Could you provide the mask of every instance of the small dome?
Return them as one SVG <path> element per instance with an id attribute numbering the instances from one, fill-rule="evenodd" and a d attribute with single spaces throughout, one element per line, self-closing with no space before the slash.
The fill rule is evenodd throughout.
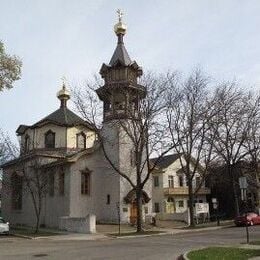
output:
<path id="1" fill-rule="evenodd" d="M 126 32 L 127 28 L 126 24 L 123 23 L 122 20 L 123 13 L 122 12 L 119 8 L 117 11 L 118 17 L 118 22 L 116 25 L 115 23 L 114 30 L 116 34 L 116 35 L 120 35 L 120 34 L 124 35 Z"/>
<path id="2" fill-rule="evenodd" d="M 114 30 L 117 35 L 119 34 L 123 34 L 123 36 L 126 32 L 127 28 L 126 24 L 125 24 L 120 21 L 121 22 L 119 22 L 114 26 Z"/>
<path id="3" fill-rule="evenodd" d="M 61 90 L 57 92 L 57 96 L 58 98 L 67 97 L 68 100 L 70 98 L 70 94 L 69 90 L 67 90 L 65 85 L 64 82 Z"/>

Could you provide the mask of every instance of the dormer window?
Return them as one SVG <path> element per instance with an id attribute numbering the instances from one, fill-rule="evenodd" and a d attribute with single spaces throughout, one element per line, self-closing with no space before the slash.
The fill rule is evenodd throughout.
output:
<path id="1" fill-rule="evenodd" d="M 77 148 L 84 149 L 86 148 L 86 137 L 85 133 L 81 132 L 82 133 L 78 133 L 76 137 L 77 141 Z"/>
<path id="2" fill-rule="evenodd" d="M 55 148 L 55 133 L 50 130 L 49 131 L 45 133 L 45 148 Z"/>
<path id="3" fill-rule="evenodd" d="M 24 152 L 28 152 L 29 151 L 30 139 L 29 135 L 27 135 L 25 136 L 24 145 Z"/>

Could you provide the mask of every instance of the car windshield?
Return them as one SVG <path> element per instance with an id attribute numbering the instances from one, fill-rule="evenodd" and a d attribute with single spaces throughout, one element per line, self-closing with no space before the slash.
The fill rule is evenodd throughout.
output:
<path id="1" fill-rule="evenodd" d="M 0 223 L 6 223 L 5 220 L 0 218 Z"/>

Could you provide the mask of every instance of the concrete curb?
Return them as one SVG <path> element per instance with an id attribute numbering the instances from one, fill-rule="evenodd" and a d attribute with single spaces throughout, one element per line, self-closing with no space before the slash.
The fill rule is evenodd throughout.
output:
<path id="1" fill-rule="evenodd" d="M 189 252 L 185 252 L 182 256 L 184 260 L 189 260 L 188 256 L 187 256 L 190 251 Z"/>
<path id="2" fill-rule="evenodd" d="M 106 235 L 108 237 L 118 239 L 137 238 L 156 236 L 167 235 L 171 234 L 170 233 L 164 232 L 161 233 L 151 234 L 144 235 L 146 234 L 142 235 L 134 235 L 124 236 L 120 236 Z"/>

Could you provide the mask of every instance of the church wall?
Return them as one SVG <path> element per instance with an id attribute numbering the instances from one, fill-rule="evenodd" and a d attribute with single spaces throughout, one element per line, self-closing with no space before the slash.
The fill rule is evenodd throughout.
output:
<path id="1" fill-rule="evenodd" d="M 4 177 L 2 199 L 2 209 L 3 217 L 12 224 L 17 224 L 30 226 L 34 226 L 36 222 L 35 210 L 33 204 L 32 197 L 27 189 L 25 184 L 23 184 L 22 205 L 22 210 L 17 210 L 13 209 L 12 204 L 12 189 L 11 178 L 12 174 L 20 169 L 18 165 L 14 165 L 14 166 L 4 169 Z M 50 198 L 48 190 L 45 194 L 46 196 L 42 203 L 42 210 L 40 223 L 49 227 L 58 227 L 58 221 L 60 216 L 68 215 L 69 207 L 69 192 L 68 174 L 69 173 L 65 172 L 65 196 L 58 196 L 57 177 L 57 173 L 55 173 L 55 177 L 54 196 Z M 53 160 L 54 159 L 45 159 L 47 158 L 41 160 L 41 163 L 44 164 Z M 21 166 L 26 167 L 31 163 L 30 161 L 25 164 Z"/>
<path id="2" fill-rule="evenodd" d="M 114 172 L 108 164 L 103 156 L 100 150 L 93 154 L 86 157 L 83 157 L 71 166 L 70 173 L 70 217 L 84 217 L 88 214 L 92 214 L 96 215 L 97 222 L 116 222 L 117 218 L 117 210 L 116 208 L 118 200 L 119 190 L 119 176 L 116 174 Z M 90 195 L 81 195 L 81 170 L 85 170 L 86 168 L 91 171 L 90 176 Z M 107 195 L 111 196 L 110 197 L 110 204 L 107 204 Z"/>
<path id="3" fill-rule="evenodd" d="M 90 130 L 83 126 L 75 126 L 77 127 L 73 127 L 67 128 L 67 147 L 70 148 L 76 148 L 77 144 L 77 139 L 76 137 L 78 133 L 83 132 L 86 136 L 86 148 L 88 148 L 92 147 L 95 140 L 95 136 L 94 132 L 90 131 Z"/>

